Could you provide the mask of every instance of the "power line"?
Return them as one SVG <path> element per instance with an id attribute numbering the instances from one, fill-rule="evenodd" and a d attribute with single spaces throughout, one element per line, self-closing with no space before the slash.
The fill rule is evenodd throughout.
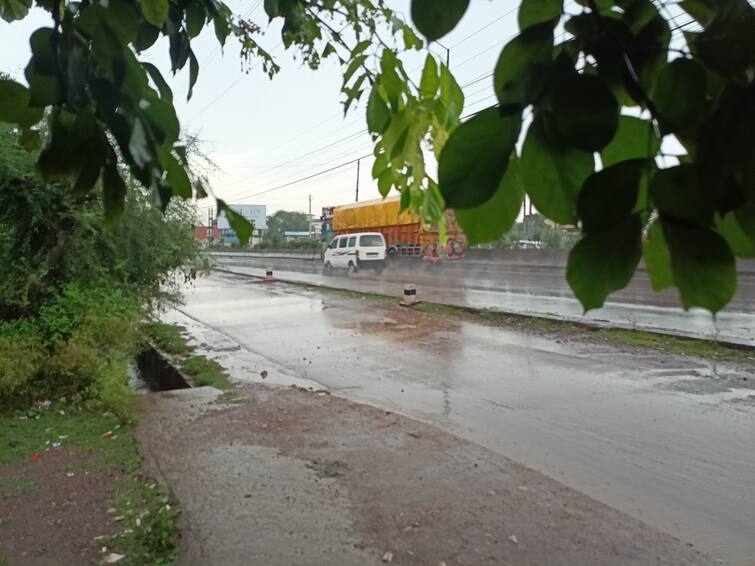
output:
<path id="1" fill-rule="evenodd" d="M 245 198 L 253 197 L 268 193 L 300 183 L 322 175 L 341 168 L 347 165 L 360 161 L 373 155 L 370 153 L 359 157 L 339 164 L 322 171 L 282 184 L 272 188 L 248 195 Z"/>
<path id="2" fill-rule="evenodd" d="M 470 34 L 466 36 L 461 40 L 453 44 L 449 49 L 453 49 L 475 36 L 484 30 L 490 27 L 499 21 L 513 13 L 518 10 L 519 6 L 515 6 L 515 7 L 493 20 L 481 28 Z"/>
<path id="3" fill-rule="evenodd" d="M 372 152 L 368 154 L 349 160 L 319 172 L 308 175 L 259 192 L 245 195 L 239 195 L 233 198 L 249 198 L 272 192 L 295 185 L 300 183 L 323 175 L 357 162 L 373 156 Z M 472 117 L 486 109 L 497 105 L 491 105 L 481 110 L 473 112 L 461 117 L 462 120 Z M 491 95 L 485 98 L 489 98 L 495 95 Z M 483 99 L 476 102 L 481 102 Z"/>
<path id="4" fill-rule="evenodd" d="M 236 86 L 253 71 L 260 67 L 263 61 L 258 61 L 257 64 L 250 68 L 247 73 L 242 73 L 239 77 L 222 92 L 198 111 L 193 117 L 188 120 L 189 123 L 192 122 L 209 108 L 216 103 Z M 283 44 L 279 42 L 270 52 L 273 53 Z"/>

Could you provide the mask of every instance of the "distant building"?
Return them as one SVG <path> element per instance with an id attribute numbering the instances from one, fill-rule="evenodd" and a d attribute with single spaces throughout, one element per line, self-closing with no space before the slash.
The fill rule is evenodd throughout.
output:
<path id="1" fill-rule="evenodd" d="M 287 241 L 301 239 L 307 239 L 310 237 L 310 233 L 307 231 L 283 231 L 283 238 Z"/>
<path id="2" fill-rule="evenodd" d="M 251 240 L 249 245 L 255 245 L 261 241 L 267 229 L 266 205 L 242 204 L 230 204 L 229 207 L 251 222 L 254 226 Z M 240 242 L 235 232 L 231 227 L 225 215 L 221 213 L 217 219 L 217 226 L 221 233 L 224 245 L 231 246 L 238 246 Z"/>
<path id="3" fill-rule="evenodd" d="M 215 244 L 220 244 L 221 238 L 221 232 L 217 227 L 213 227 L 212 230 L 207 226 L 195 226 L 195 236 L 196 240 L 206 247 L 207 246 Z"/>

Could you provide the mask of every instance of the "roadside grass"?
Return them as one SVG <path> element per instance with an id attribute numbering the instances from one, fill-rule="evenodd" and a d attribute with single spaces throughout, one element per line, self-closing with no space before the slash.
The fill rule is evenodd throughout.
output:
<path id="1" fill-rule="evenodd" d="M 318 291 L 324 294 L 339 296 L 345 298 L 363 300 L 368 300 L 381 303 L 395 303 L 397 298 L 385 295 L 370 293 L 366 293 L 320 286 L 301 284 L 301 286 Z"/>
<path id="2" fill-rule="evenodd" d="M 176 355 L 189 354 L 195 349 L 189 344 L 182 334 L 186 328 L 180 325 L 163 323 L 154 321 L 144 325 L 144 331 L 159 349 L 168 354 Z"/>
<path id="3" fill-rule="evenodd" d="M 29 462 L 34 455 L 70 446 L 92 452 L 93 456 L 90 460 L 66 468 L 66 472 L 91 470 L 100 465 L 121 472 L 114 476 L 110 503 L 116 516 L 124 516 L 124 531 L 106 540 L 108 551 L 126 555 L 119 565 L 169 565 L 175 562 L 178 509 L 154 481 L 143 477 L 139 471 L 141 460 L 131 424 L 125 424 L 111 413 L 81 408 L 54 401 L 49 409 L 32 409 L 14 414 L 3 414 L 0 418 L 0 474 L 4 465 Z M 27 479 L 0 476 L 0 497 L 20 496 L 43 487 Z M 57 442 L 62 443 L 60 448 L 52 447 Z M 0 557 L 0 566 L 8 563 Z"/>
<path id="4" fill-rule="evenodd" d="M 744 347 L 737 347 L 713 341 L 673 336 L 637 330 L 612 329 L 606 328 L 596 330 L 595 334 L 608 341 L 634 347 L 647 348 L 683 356 L 698 356 L 720 361 L 747 363 L 755 363 L 755 350 Z"/>
<path id="5" fill-rule="evenodd" d="M 126 556 L 121 564 L 139 566 L 146 564 L 153 566 L 165 566 L 174 564 L 176 556 L 176 526 L 180 513 L 179 508 L 171 502 L 170 498 L 163 493 L 156 482 L 133 476 L 125 476 L 116 485 L 112 501 L 118 515 L 124 519 L 118 523 L 124 528 L 120 533 L 107 538 L 104 542 L 109 549 Z"/>
<path id="6" fill-rule="evenodd" d="M 222 390 L 228 390 L 233 387 L 225 370 L 216 361 L 200 356 L 192 356 L 182 362 L 181 371 L 193 377 L 197 386 L 212 386 Z"/>

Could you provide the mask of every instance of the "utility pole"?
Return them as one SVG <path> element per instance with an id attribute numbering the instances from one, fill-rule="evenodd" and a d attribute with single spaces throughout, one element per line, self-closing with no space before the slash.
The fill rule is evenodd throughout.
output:
<path id="1" fill-rule="evenodd" d="M 361 159 L 357 159 L 357 166 L 356 187 L 356 191 L 355 202 L 358 202 L 359 198 L 359 185 L 360 169 L 360 165 Z"/>
<path id="2" fill-rule="evenodd" d="M 436 43 L 442 48 L 446 51 L 446 66 L 449 70 L 450 68 L 450 48 L 447 47 L 438 41 L 436 39 L 435 43 Z"/>
<path id="3" fill-rule="evenodd" d="M 213 238 L 213 216 L 214 211 L 211 206 L 208 210 L 208 244 L 212 244 L 214 239 Z"/>
<path id="4" fill-rule="evenodd" d="M 312 198 L 311 193 L 308 198 L 308 227 L 309 235 L 310 239 L 314 239 L 313 235 L 314 237 L 312 226 Z"/>

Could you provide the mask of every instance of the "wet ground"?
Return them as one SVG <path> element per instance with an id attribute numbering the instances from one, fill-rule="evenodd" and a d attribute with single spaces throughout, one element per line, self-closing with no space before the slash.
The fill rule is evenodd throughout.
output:
<path id="1" fill-rule="evenodd" d="M 146 397 L 139 435 L 146 466 L 167 481 L 182 508 L 178 564 L 185 566 L 230 566 L 262 565 L 342 566 L 392 564 L 399 566 L 648 566 L 709 566 L 713 561 L 691 546 L 502 456 L 433 427 L 397 414 L 320 392 L 247 384 L 234 390 L 232 403 L 211 387 L 171 391 Z"/>
<path id="2" fill-rule="evenodd" d="M 320 260 L 254 257 L 237 253 L 221 253 L 212 255 L 218 267 L 240 273 L 264 276 L 267 267 L 272 267 L 276 277 L 285 280 L 366 292 L 401 296 L 404 283 L 416 283 L 420 299 L 452 305 L 538 315 L 561 319 L 589 321 L 595 324 L 659 331 L 680 335 L 710 338 L 755 346 L 755 269 L 752 263 L 742 263 L 738 275 L 738 290 L 730 305 L 714 319 L 707 311 L 696 309 L 686 312 L 679 308 L 679 298 L 673 289 L 658 294 L 652 291 L 645 271 L 640 268 L 627 288 L 612 295 L 603 308 L 591 311 L 586 316 L 566 283 L 564 258 L 533 259 L 528 261 L 525 254 L 518 253 L 515 261 L 470 259 L 435 265 L 410 260 L 402 261 L 380 274 L 366 269 L 350 278 L 341 273 L 324 276 Z"/>
<path id="3" fill-rule="evenodd" d="M 341 396 L 394 410 L 442 428 L 532 468 L 701 549 L 714 558 L 741 566 L 755 562 L 755 396 L 753 366 L 737 366 L 589 342 L 573 341 L 567 336 L 526 333 L 426 314 L 368 300 L 351 299 L 280 284 L 268 285 L 226 273 L 200 279 L 180 312 L 168 313 L 168 318 L 187 325 L 199 344 L 240 379 L 260 383 L 260 371 L 267 370 L 267 382 L 286 384 L 302 378 L 323 386 Z"/>

